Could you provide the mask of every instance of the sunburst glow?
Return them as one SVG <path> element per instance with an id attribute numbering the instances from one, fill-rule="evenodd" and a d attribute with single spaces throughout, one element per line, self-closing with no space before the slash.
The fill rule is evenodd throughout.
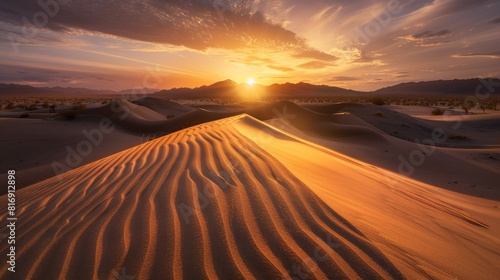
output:
<path id="1" fill-rule="evenodd" d="M 250 85 L 254 85 L 255 83 L 255 79 L 253 78 L 248 78 L 247 80 L 247 84 Z"/>

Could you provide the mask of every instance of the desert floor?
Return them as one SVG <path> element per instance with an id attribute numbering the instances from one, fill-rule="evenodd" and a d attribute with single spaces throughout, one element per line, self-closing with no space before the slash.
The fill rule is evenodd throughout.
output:
<path id="1" fill-rule="evenodd" d="M 252 102 L 230 105 L 183 104 L 154 98 L 146 98 L 132 102 L 120 100 L 82 110 L 73 121 L 41 110 L 19 119 L 20 112 L 0 112 L 0 170 L 2 183 L 7 181 L 7 170 L 16 169 L 16 273 L 7 272 L 8 263 L 2 261 L 0 279 L 133 279 L 312 279 L 500 279 L 500 113 L 496 111 L 466 115 L 454 112 L 440 116 L 431 116 L 429 107 L 379 106 L 371 104 L 298 104 L 283 101 L 272 103 Z M 0 213 L 0 254 L 6 258 L 10 246 L 6 241 L 6 188 L 1 190 Z"/>

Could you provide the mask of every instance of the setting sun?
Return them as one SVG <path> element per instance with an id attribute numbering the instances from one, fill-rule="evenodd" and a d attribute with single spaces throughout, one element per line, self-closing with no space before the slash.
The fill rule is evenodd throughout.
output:
<path id="1" fill-rule="evenodd" d="M 255 83 L 255 79 L 253 78 L 248 78 L 247 80 L 247 84 L 250 85 L 256 84 Z"/>

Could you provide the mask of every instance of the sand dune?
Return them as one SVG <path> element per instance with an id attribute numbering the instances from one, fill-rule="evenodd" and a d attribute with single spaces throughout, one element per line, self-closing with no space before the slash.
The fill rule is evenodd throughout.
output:
<path id="1" fill-rule="evenodd" d="M 354 225 L 375 243 L 380 250 L 396 265 L 406 278 L 413 279 L 494 279 L 500 274 L 496 264 L 500 261 L 500 228 L 497 196 L 498 188 L 491 189 L 491 200 L 475 197 L 458 193 L 456 185 L 449 191 L 404 177 L 380 168 L 380 159 L 386 152 L 376 150 L 384 146 L 372 142 L 368 148 L 364 148 L 367 142 L 352 139 L 348 145 L 359 153 L 366 153 L 362 158 L 371 160 L 363 162 L 292 136 L 281 137 L 268 127 L 242 124 L 241 122 L 234 126 L 250 139 L 254 139 L 331 207 Z M 479 170 L 470 165 L 463 167 L 461 162 L 442 153 L 425 164 L 435 172 L 424 171 L 425 176 L 447 177 L 435 171 L 446 164 L 462 173 L 453 177 L 463 179 Z M 398 139 L 388 140 L 387 144 L 392 145 L 404 150 L 406 142 Z M 481 174 L 491 182 L 495 180 L 495 174 Z M 445 156 L 443 162 L 435 159 Z M 279 127 L 287 128 L 278 123 Z M 363 145 L 352 144 L 357 142 Z"/>
<path id="2" fill-rule="evenodd" d="M 195 110 L 196 109 L 186 106 L 185 106 L 173 101 L 162 99 L 150 97 L 145 97 L 132 102 L 138 105 L 146 107 L 164 116 L 169 116 L 167 115 L 176 116 L 188 112 Z"/>
<path id="3" fill-rule="evenodd" d="M 401 241 L 392 243 L 381 237 L 394 238 L 384 227 L 391 226 L 410 236 L 413 228 L 435 224 L 437 220 L 427 220 L 427 216 L 412 216 L 417 220 L 413 223 L 405 222 L 405 215 L 397 215 L 385 222 L 389 208 L 383 199 L 373 199 L 373 191 L 366 187 L 376 182 L 386 188 L 386 194 L 391 181 L 406 186 L 398 203 L 409 213 L 421 207 L 430 207 L 443 226 L 451 228 L 460 227 L 485 236 L 490 225 L 451 203 L 440 200 L 423 186 L 405 178 L 370 166 L 307 142 L 269 126 L 247 115 L 241 115 L 188 128 L 124 151 L 65 173 L 62 178 L 54 177 L 18 191 L 18 222 L 17 227 L 18 263 L 24 267 L 16 273 L 16 279 L 114 279 L 122 270 L 138 279 L 205 279 L 212 278 L 235 279 L 400 279 L 405 278 L 452 277 L 464 269 L 459 264 L 456 272 L 438 262 L 431 265 Z M 491 276 L 499 272 L 489 266 L 499 259 L 498 255 L 481 266 L 471 265 L 490 269 L 479 275 Z M 375 221 L 361 220 L 355 216 L 370 207 L 370 202 L 374 207 L 367 217 L 377 214 Z M 443 238 L 418 230 L 423 240 L 443 242 Z M 7 280 L 8 274 L 3 263 L 0 277 Z M 495 250 L 499 244 L 479 243 Z M 7 246 L 2 242 L 0 253 L 7 254 Z M 450 222 L 442 222 L 447 217 L 456 217 Z M 467 259 L 454 262 L 472 264 Z M 6 201 L 1 201 L 0 206 L 6 208 Z M 494 250 L 484 256 L 495 256 Z M 359 198 L 359 190 L 367 195 Z M 418 187 L 412 191 L 404 191 L 411 187 Z M 399 193 L 387 197 L 393 200 Z M 385 234 L 373 234 L 378 230 Z"/>
<path id="4" fill-rule="evenodd" d="M 276 279 L 299 273 L 318 278 L 326 278 L 333 275 L 338 278 L 401 278 L 400 272 L 362 233 L 323 202 L 306 186 L 292 175 L 283 165 L 236 130 L 232 125 L 237 122 L 258 122 L 248 117 L 234 117 L 188 129 L 139 146 L 69 172 L 64 181 L 52 178 L 19 191 L 19 216 L 23 217 L 18 226 L 19 262 L 31 265 L 17 273 L 27 279 L 110 279 L 111 272 L 125 266 L 130 274 L 137 275 L 139 280 L 154 277 L 158 279 L 175 278 L 199 279 L 217 277 L 229 279 L 245 278 Z M 299 267 L 301 272 L 294 272 L 294 267 Z M 4 245 L 1 253 L 7 253 Z"/>

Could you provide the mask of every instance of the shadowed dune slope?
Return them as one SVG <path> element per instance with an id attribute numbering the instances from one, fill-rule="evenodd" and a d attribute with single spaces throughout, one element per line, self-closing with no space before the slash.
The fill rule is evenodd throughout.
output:
<path id="1" fill-rule="evenodd" d="M 380 141 L 385 141 L 380 131 L 368 123 L 355 116 L 345 116 L 326 114 L 315 112 L 289 101 L 282 101 L 265 104 L 247 104 L 243 103 L 230 110 L 208 110 L 201 108 L 194 108 L 188 111 L 187 107 L 175 102 L 152 98 L 136 100 L 137 105 L 124 100 L 117 100 L 103 107 L 85 110 L 83 115 L 98 115 L 109 118 L 116 124 L 122 127 L 135 132 L 157 133 L 161 135 L 174 132 L 194 125 L 242 114 L 247 114 L 260 120 L 267 120 L 277 118 L 287 119 L 291 124 L 299 129 L 324 136 L 341 137 L 361 136 L 365 138 Z M 172 119 L 165 119 L 154 110 L 181 110 L 186 110 Z"/>
<path id="2" fill-rule="evenodd" d="M 238 122 L 265 128 L 260 122 L 248 116 L 242 115 L 192 127 L 143 144 L 28 187 L 18 191 L 17 258 L 20 269 L 16 274 L 17 279 L 111 279 L 123 270 L 139 279 L 244 279 L 279 279 L 297 277 L 313 279 L 402 279 L 402 274 L 374 244 L 354 226 L 326 204 L 276 159 L 235 127 Z M 3 263 L 0 278 L 7 279 L 7 263 Z M 7 245 L 2 243 L 0 252 L 7 255 Z M 277 131 L 275 137 L 290 137 Z M 1 201 L 0 207 L 6 208 L 6 201 Z M 2 226 L 6 217 L 2 214 Z"/>
<path id="3" fill-rule="evenodd" d="M 152 110 L 165 116 L 170 115 L 175 116 L 188 112 L 195 110 L 196 109 L 186 106 L 182 105 L 176 102 L 163 99 L 156 98 L 150 97 L 146 97 L 132 102 L 132 103 L 142 106 L 146 107 Z"/>
<path id="4" fill-rule="evenodd" d="M 338 104 L 318 105 L 308 105 L 307 108 L 315 112 L 323 114 L 333 114 L 343 112 L 348 112 L 352 114 L 387 134 L 406 140 L 413 141 L 422 140 L 429 137 L 436 126 L 429 125 L 428 123 L 402 113 L 397 112 L 388 108 L 371 104 L 342 103 Z M 450 134 L 453 133 L 446 128 L 443 128 Z"/>

